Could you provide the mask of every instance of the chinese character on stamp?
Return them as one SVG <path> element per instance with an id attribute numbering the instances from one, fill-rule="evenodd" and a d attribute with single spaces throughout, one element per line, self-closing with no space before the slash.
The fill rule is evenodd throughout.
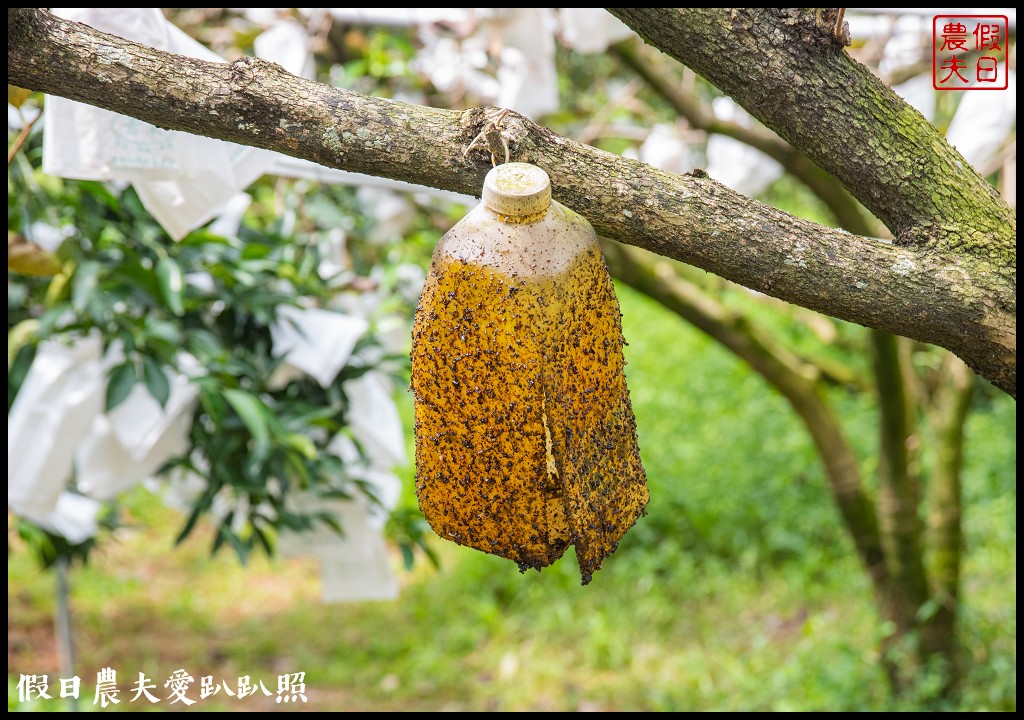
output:
<path id="1" fill-rule="evenodd" d="M 936 15 L 933 19 L 932 63 L 933 87 L 938 90 L 1004 90 L 1008 88 L 1009 73 L 1007 47 L 1008 39 L 1008 18 L 1002 15 Z"/>

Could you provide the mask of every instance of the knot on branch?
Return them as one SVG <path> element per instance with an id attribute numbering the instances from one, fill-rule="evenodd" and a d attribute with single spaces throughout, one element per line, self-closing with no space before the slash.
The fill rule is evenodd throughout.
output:
<path id="1" fill-rule="evenodd" d="M 292 77 L 283 67 L 276 63 L 254 57 L 245 56 L 237 59 L 231 63 L 231 90 L 243 90 L 259 78 L 274 75 Z"/>
<path id="2" fill-rule="evenodd" d="M 844 21 L 845 13 L 845 8 L 838 8 L 838 14 L 833 26 L 833 40 L 841 47 L 851 46 L 852 42 L 849 23 Z"/>
<path id="3" fill-rule="evenodd" d="M 528 118 L 508 109 L 493 107 L 467 109 L 461 116 L 463 152 L 465 158 L 474 162 L 489 162 L 492 166 L 520 160 L 517 145 L 528 136 L 533 123 Z"/>
<path id="4" fill-rule="evenodd" d="M 816 9 L 800 8 L 769 8 L 764 10 L 765 16 L 774 19 L 767 25 L 778 27 L 791 34 L 803 45 L 822 47 L 843 47 L 850 44 L 850 40 L 848 23 L 844 22 L 845 8 L 820 8 Z M 763 12 L 759 8 L 754 12 Z"/>

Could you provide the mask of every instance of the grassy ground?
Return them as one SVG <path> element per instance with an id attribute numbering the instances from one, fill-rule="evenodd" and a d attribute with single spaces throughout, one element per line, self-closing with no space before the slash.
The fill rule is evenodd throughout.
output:
<path id="1" fill-rule="evenodd" d="M 243 569 L 227 554 L 210 559 L 202 532 L 178 549 L 171 546 L 182 520 L 142 490 L 127 501 L 132 524 L 99 550 L 91 565 L 71 572 L 79 672 L 90 709 L 96 671 L 107 664 L 118 671 L 123 700 L 141 670 L 159 686 L 176 668 L 234 683 L 240 674 L 262 679 L 273 692 L 280 673 L 307 672 L 308 710 L 868 710 L 915 708 L 913 696 L 897 703 L 887 698 L 875 651 L 882 629 L 873 616 L 870 589 L 838 524 L 810 443 L 783 400 L 722 350 L 646 301 L 622 290 L 629 377 L 652 494 L 650 510 L 585 589 L 570 556 L 543 572 L 520 575 L 512 563 L 444 543 L 440 571 L 422 563 L 403 579 L 403 594 L 397 602 L 323 605 L 318 598 L 317 570 L 312 560 L 257 560 Z M 1016 709 L 1015 405 L 995 396 L 972 418 L 965 490 L 968 500 L 964 622 L 966 646 L 975 663 L 958 709 Z M 9 560 L 9 683 L 12 689 L 20 673 L 58 673 L 52 627 L 54 581 L 14 545 Z M 862 402 L 837 397 L 850 433 L 867 449 L 873 441 L 871 408 Z M 285 710 L 270 698 L 230 699 L 220 694 L 192 706 L 197 710 Z M 62 707 L 55 699 L 34 706 L 45 711 Z M 122 702 L 118 709 L 139 709 L 140 703 Z"/>

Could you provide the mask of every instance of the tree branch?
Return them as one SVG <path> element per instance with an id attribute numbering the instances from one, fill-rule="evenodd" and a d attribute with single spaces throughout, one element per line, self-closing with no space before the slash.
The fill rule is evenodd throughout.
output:
<path id="1" fill-rule="evenodd" d="M 1000 266 L 1010 266 L 1007 275 L 1015 276 L 1016 241 L 1015 216 L 991 187 L 935 128 L 862 65 L 847 55 L 833 33 L 838 9 L 819 10 L 758 8 L 700 9 L 620 8 L 610 10 L 649 42 L 702 75 L 836 178 L 885 223 L 900 243 L 936 246 L 988 259 Z"/>
<path id="2" fill-rule="evenodd" d="M 644 49 L 635 38 L 612 45 L 609 50 L 640 77 L 657 94 L 694 128 L 710 134 L 718 134 L 732 138 L 760 151 L 780 163 L 785 170 L 802 182 L 817 196 L 832 213 L 837 223 L 848 232 L 863 235 L 871 234 L 870 223 L 859 203 L 833 178 L 816 166 L 804 155 L 769 130 L 758 127 L 750 127 L 715 117 L 693 92 L 685 90 L 676 79 L 659 68 L 644 55 Z M 812 358 L 804 356 L 803 361 L 813 363 L 822 374 L 822 379 L 833 383 L 852 385 L 860 384 L 860 379 L 848 368 L 827 358 Z M 689 277 L 685 280 L 701 285 L 697 278 Z M 761 296 L 767 301 L 779 302 L 769 296 Z M 811 312 L 805 312 L 808 317 L 821 317 Z M 794 307 L 780 303 L 784 307 Z"/>
<path id="3" fill-rule="evenodd" d="M 847 442 L 835 414 L 822 396 L 818 369 L 794 354 L 751 325 L 747 319 L 730 311 L 696 286 L 678 275 L 666 260 L 657 261 L 638 250 L 604 241 L 603 246 L 609 268 L 617 278 L 646 295 L 689 322 L 741 358 L 785 397 L 807 428 L 822 460 L 829 489 L 855 545 L 858 556 L 871 578 L 875 592 L 881 597 L 887 596 L 889 582 L 879 529 L 872 504 L 864 490 L 856 456 Z"/>
<path id="4" fill-rule="evenodd" d="M 676 175 L 563 138 L 512 112 L 499 129 L 513 160 L 537 163 L 550 173 L 555 198 L 589 218 L 599 233 L 686 262 L 781 299 L 854 322 L 948 347 L 1005 391 L 1015 396 L 1015 280 L 1007 281 L 989 259 L 933 249 L 900 248 L 805 221 L 750 200 L 705 177 Z M 334 167 L 477 195 L 492 159 L 483 149 L 463 153 L 494 117 L 485 108 L 456 112 L 369 97 L 292 76 L 276 65 L 247 57 L 229 64 L 211 63 L 158 51 L 34 9 L 9 9 L 9 83 L 111 109 L 156 125 L 278 151 Z"/>
<path id="5" fill-rule="evenodd" d="M 861 206 L 838 182 L 813 163 L 805 154 L 794 148 L 771 131 L 758 127 L 750 127 L 717 118 L 692 92 L 688 92 L 646 58 L 635 40 L 626 40 L 610 47 L 610 51 L 617 56 L 696 129 L 732 138 L 758 150 L 775 160 L 788 172 L 812 190 L 831 210 L 839 225 L 852 232 L 863 232 L 852 228 L 866 226 Z"/>

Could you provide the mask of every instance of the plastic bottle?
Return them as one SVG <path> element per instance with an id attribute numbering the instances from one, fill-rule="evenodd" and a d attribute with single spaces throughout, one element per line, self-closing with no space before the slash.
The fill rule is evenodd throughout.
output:
<path id="1" fill-rule="evenodd" d="M 416 418 L 416 490 L 421 509 L 433 529 L 443 538 L 516 561 L 522 570 L 550 565 L 574 544 L 584 585 L 643 512 L 649 498 L 623 368 L 621 313 L 596 235 L 588 220 L 551 199 L 550 181 L 544 170 L 531 164 L 509 163 L 494 168 L 485 179 L 481 202 L 439 241 L 420 300 L 413 332 L 412 379 Z"/>

